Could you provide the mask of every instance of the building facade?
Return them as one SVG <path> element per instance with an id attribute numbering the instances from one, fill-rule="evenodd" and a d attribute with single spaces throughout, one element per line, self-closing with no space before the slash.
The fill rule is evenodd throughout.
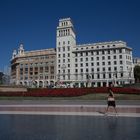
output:
<path id="1" fill-rule="evenodd" d="M 139 65 L 140 67 L 140 58 L 136 57 L 135 58 L 134 56 L 133 61 L 134 66 Z"/>
<path id="2" fill-rule="evenodd" d="M 22 43 L 20 46 L 18 52 L 14 51 L 13 56 L 11 62 L 11 82 L 17 84 L 32 86 L 36 85 L 38 87 L 47 87 L 50 85 L 55 85 L 58 87 L 66 86 L 64 87 L 99 87 L 112 85 L 116 86 L 124 84 L 132 83 L 134 82 L 133 67 L 132 49 L 127 46 L 126 42 L 120 41 L 103 42 L 99 43 L 88 44 L 76 45 L 76 36 L 74 26 L 72 21 L 69 17 L 64 19 L 60 19 L 56 32 L 56 49 L 50 49 L 34 51 L 25 52 Z"/>
<path id="3" fill-rule="evenodd" d="M 21 85 L 32 87 L 45 87 L 52 86 L 55 84 L 56 66 L 56 53 L 55 49 L 50 49 L 31 51 L 24 51 L 23 44 L 20 44 L 18 51 L 18 53 L 14 50 L 11 62 L 11 82 L 12 84 Z"/>
<path id="4" fill-rule="evenodd" d="M 74 27 L 72 22 L 70 18 L 65 18 L 67 19 L 61 19 L 59 20 L 59 24 L 57 28 L 57 43 L 56 41 L 57 59 L 57 73 L 56 75 L 58 83 L 76 87 L 99 87 L 113 85 L 115 86 L 124 84 L 133 83 L 134 81 L 133 68 L 132 49 L 128 47 L 126 43 L 122 41 L 103 42 L 99 43 L 88 44 L 78 45 L 76 43 L 76 37 Z"/>

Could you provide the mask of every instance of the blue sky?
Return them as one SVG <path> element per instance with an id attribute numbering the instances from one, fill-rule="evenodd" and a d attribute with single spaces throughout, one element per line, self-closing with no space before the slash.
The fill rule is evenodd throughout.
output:
<path id="1" fill-rule="evenodd" d="M 31 50 L 35 50 L 49 48 L 55 48 L 56 38 L 56 26 L 57 28 L 59 18 L 63 18 L 70 17 L 73 21 L 76 32 L 77 38 L 77 44 L 90 43 L 102 42 L 107 41 L 111 41 L 122 40 L 127 42 L 128 46 L 133 48 L 133 56 L 140 57 L 140 4 L 139 0 L 58 0 L 0 0 L 0 55 L 0 71 L 4 71 L 4 67 L 9 66 L 12 53 L 14 49 L 18 49 L 19 43 L 24 43 L 24 47 L 27 51 Z"/>

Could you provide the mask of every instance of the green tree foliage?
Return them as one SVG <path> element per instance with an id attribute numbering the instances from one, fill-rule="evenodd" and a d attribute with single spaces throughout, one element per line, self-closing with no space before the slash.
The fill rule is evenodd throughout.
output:
<path id="1" fill-rule="evenodd" d="M 3 74 L 4 76 L 3 72 L 0 72 L 0 84 L 2 84 L 3 80 Z"/>
<path id="2" fill-rule="evenodd" d="M 140 82 L 140 66 L 138 65 L 137 64 L 134 68 L 134 74 L 135 80 L 137 83 Z"/>

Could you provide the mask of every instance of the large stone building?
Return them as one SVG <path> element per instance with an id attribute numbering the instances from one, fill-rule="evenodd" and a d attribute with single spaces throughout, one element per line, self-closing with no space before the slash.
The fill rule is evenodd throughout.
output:
<path id="1" fill-rule="evenodd" d="M 33 87 L 47 87 L 51 85 L 54 85 L 55 81 L 56 69 L 56 52 L 54 48 L 50 49 L 31 51 L 24 51 L 23 44 L 20 44 L 18 51 L 18 53 L 14 50 L 11 62 L 11 83 L 18 85 L 23 85 Z"/>
<path id="2" fill-rule="evenodd" d="M 59 25 L 57 28 L 57 40 L 56 44 L 57 56 L 57 80 L 61 83 L 73 86 L 73 85 L 77 87 L 98 86 L 108 86 L 112 84 L 115 85 L 127 84 L 133 82 L 134 82 L 132 56 L 132 49 L 128 47 L 126 43 L 122 41 L 103 42 L 99 43 L 88 44 L 78 45 L 76 43 L 76 36 L 73 24 L 70 18 L 65 18 L 67 19 L 60 19 L 59 21 Z"/>
<path id="3" fill-rule="evenodd" d="M 59 86 L 82 87 L 110 86 L 111 84 L 116 85 L 126 84 L 134 82 L 132 55 L 132 49 L 127 46 L 126 42 L 121 41 L 103 42 L 99 43 L 76 45 L 76 36 L 73 24 L 70 18 L 60 19 L 59 22 L 56 33 L 56 51 L 53 49 L 42 50 L 36 51 L 24 52 L 23 45 L 21 44 L 17 55 L 14 50 L 12 61 L 11 59 L 11 67 L 12 83 L 21 84 L 30 86 L 36 85 L 41 87 L 45 87 L 51 84 Z"/>

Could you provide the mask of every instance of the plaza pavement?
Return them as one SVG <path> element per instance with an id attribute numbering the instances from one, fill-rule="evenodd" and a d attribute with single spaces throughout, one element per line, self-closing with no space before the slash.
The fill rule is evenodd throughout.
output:
<path id="1" fill-rule="evenodd" d="M 104 112 L 105 112 L 107 105 L 106 101 L 104 100 L 79 100 L 0 100 L 0 114 L 23 114 L 34 115 L 32 114 L 41 115 L 72 115 L 91 116 L 105 116 Z M 138 100 L 119 100 L 117 101 L 116 102 L 117 114 L 118 118 L 119 116 L 124 117 L 140 117 L 140 101 Z M 116 116 L 115 112 L 114 112 L 113 108 L 110 108 L 107 116 Z"/>

